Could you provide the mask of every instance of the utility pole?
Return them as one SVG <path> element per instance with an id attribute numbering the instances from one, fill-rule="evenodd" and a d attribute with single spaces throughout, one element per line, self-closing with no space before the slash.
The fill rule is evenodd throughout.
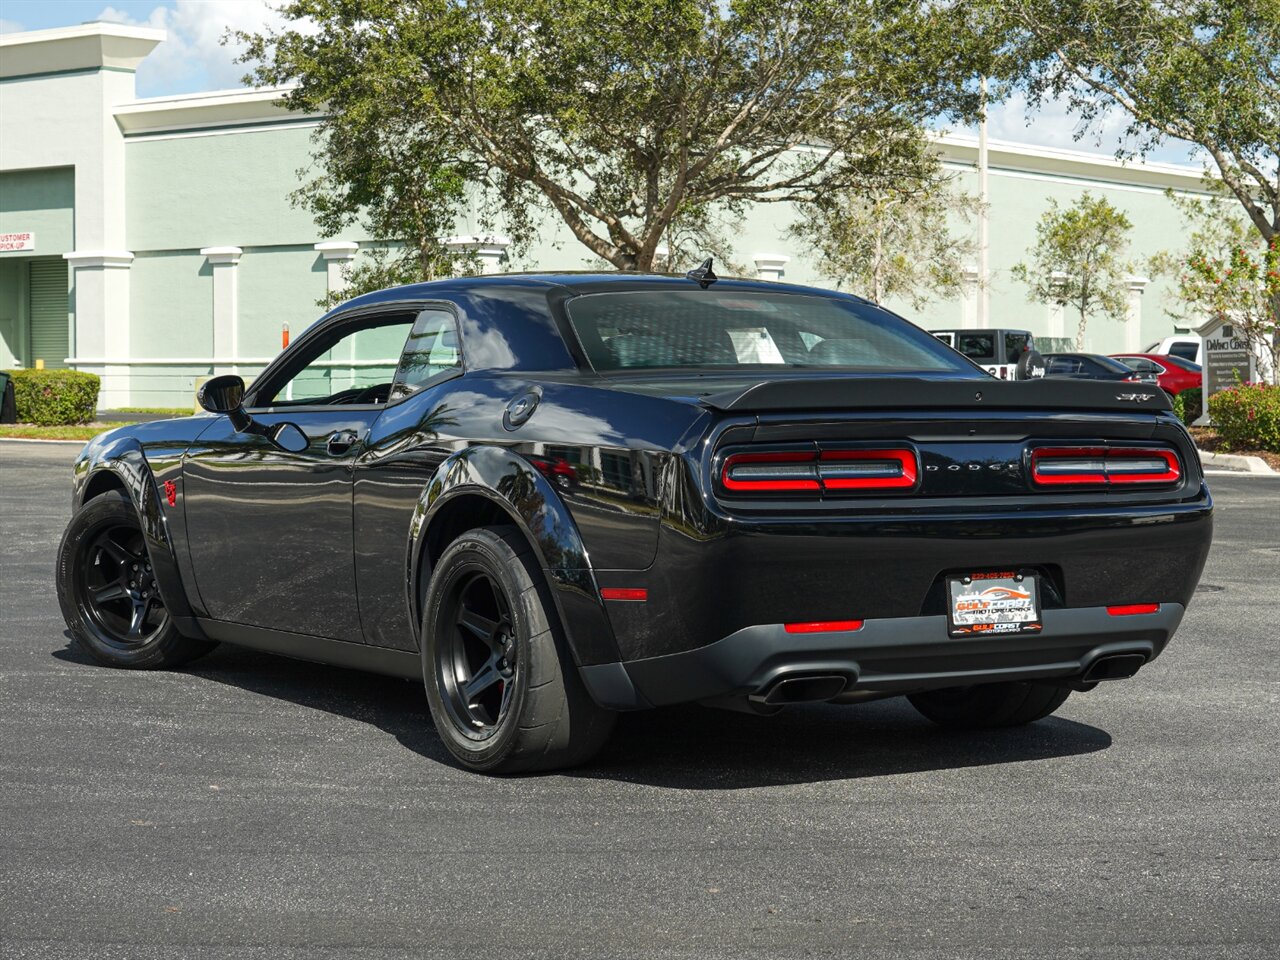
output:
<path id="1" fill-rule="evenodd" d="M 984 75 L 980 81 L 982 114 L 979 125 L 978 158 L 979 199 L 980 203 L 978 218 L 978 252 L 977 327 L 986 328 L 990 325 L 989 310 L 989 233 L 988 212 L 989 200 L 988 177 L 988 151 L 987 128 L 988 80 Z"/>

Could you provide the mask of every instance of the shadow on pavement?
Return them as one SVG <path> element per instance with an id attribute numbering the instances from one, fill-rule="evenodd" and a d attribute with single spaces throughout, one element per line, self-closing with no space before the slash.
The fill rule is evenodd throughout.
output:
<path id="1" fill-rule="evenodd" d="M 595 762 L 566 775 L 680 789 L 719 790 L 852 779 L 1041 760 L 1091 753 L 1109 748 L 1112 737 L 1099 728 L 1055 716 L 1025 727 L 969 732 L 945 731 L 924 720 L 901 698 L 853 706 L 820 705 L 788 708 L 772 718 L 689 705 L 621 715 L 613 736 Z M 434 730 L 420 684 L 224 646 L 182 671 L 193 676 L 367 723 L 393 736 L 410 751 L 437 762 L 454 764 Z M 60 660 L 88 664 L 94 662 L 71 645 L 52 654 Z"/>

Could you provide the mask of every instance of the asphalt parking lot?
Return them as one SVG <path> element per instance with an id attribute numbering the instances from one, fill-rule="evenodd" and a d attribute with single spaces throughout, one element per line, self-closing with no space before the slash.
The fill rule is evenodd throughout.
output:
<path id="1" fill-rule="evenodd" d="M 613 743 L 594 766 L 565 775 L 499 780 L 466 773 L 447 763 L 417 685 L 223 647 L 183 673 L 146 673 L 104 670 L 68 648 L 52 585 L 53 554 L 69 512 L 69 467 L 77 447 L 0 443 L 0 957 L 155 957 L 663 957 L 1277 957 L 1280 940 L 1280 478 L 1211 477 L 1217 503 L 1216 540 L 1199 596 L 1169 652 L 1133 680 L 1072 697 L 1057 716 L 1028 728 L 987 734 L 940 733 L 901 702 L 797 709 L 769 719 L 692 707 L 623 717 Z"/>

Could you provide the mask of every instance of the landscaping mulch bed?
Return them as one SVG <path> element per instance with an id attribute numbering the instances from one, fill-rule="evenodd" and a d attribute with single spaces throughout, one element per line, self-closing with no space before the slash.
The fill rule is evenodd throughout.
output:
<path id="1" fill-rule="evenodd" d="M 1244 449 L 1233 449 L 1226 445 L 1218 434 L 1210 427 L 1192 427 L 1188 429 L 1200 450 L 1216 453 L 1229 453 L 1261 457 L 1273 470 L 1280 472 L 1280 454 L 1264 450 Z"/>

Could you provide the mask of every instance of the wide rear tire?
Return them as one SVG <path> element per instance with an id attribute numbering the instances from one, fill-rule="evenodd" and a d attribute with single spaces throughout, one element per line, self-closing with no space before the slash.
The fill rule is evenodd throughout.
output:
<path id="1" fill-rule="evenodd" d="M 944 727 L 967 729 L 1017 726 L 1037 721 L 1050 715 L 1066 701 L 1071 691 L 1067 687 L 1021 682 L 1000 683 L 934 690 L 909 695 L 908 699 L 916 709 L 928 719 Z"/>
<path id="2" fill-rule="evenodd" d="M 599 707 L 588 695 L 567 648 L 548 587 L 529 544 L 513 526 L 469 530 L 450 543 L 433 569 L 424 608 L 422 631 L 424 680 L 431 714 L 444 745 L 461 764 L 473 770 L 502 774 L 573 767 L 593 757 L 610 736 L 617 714 Z"/>

